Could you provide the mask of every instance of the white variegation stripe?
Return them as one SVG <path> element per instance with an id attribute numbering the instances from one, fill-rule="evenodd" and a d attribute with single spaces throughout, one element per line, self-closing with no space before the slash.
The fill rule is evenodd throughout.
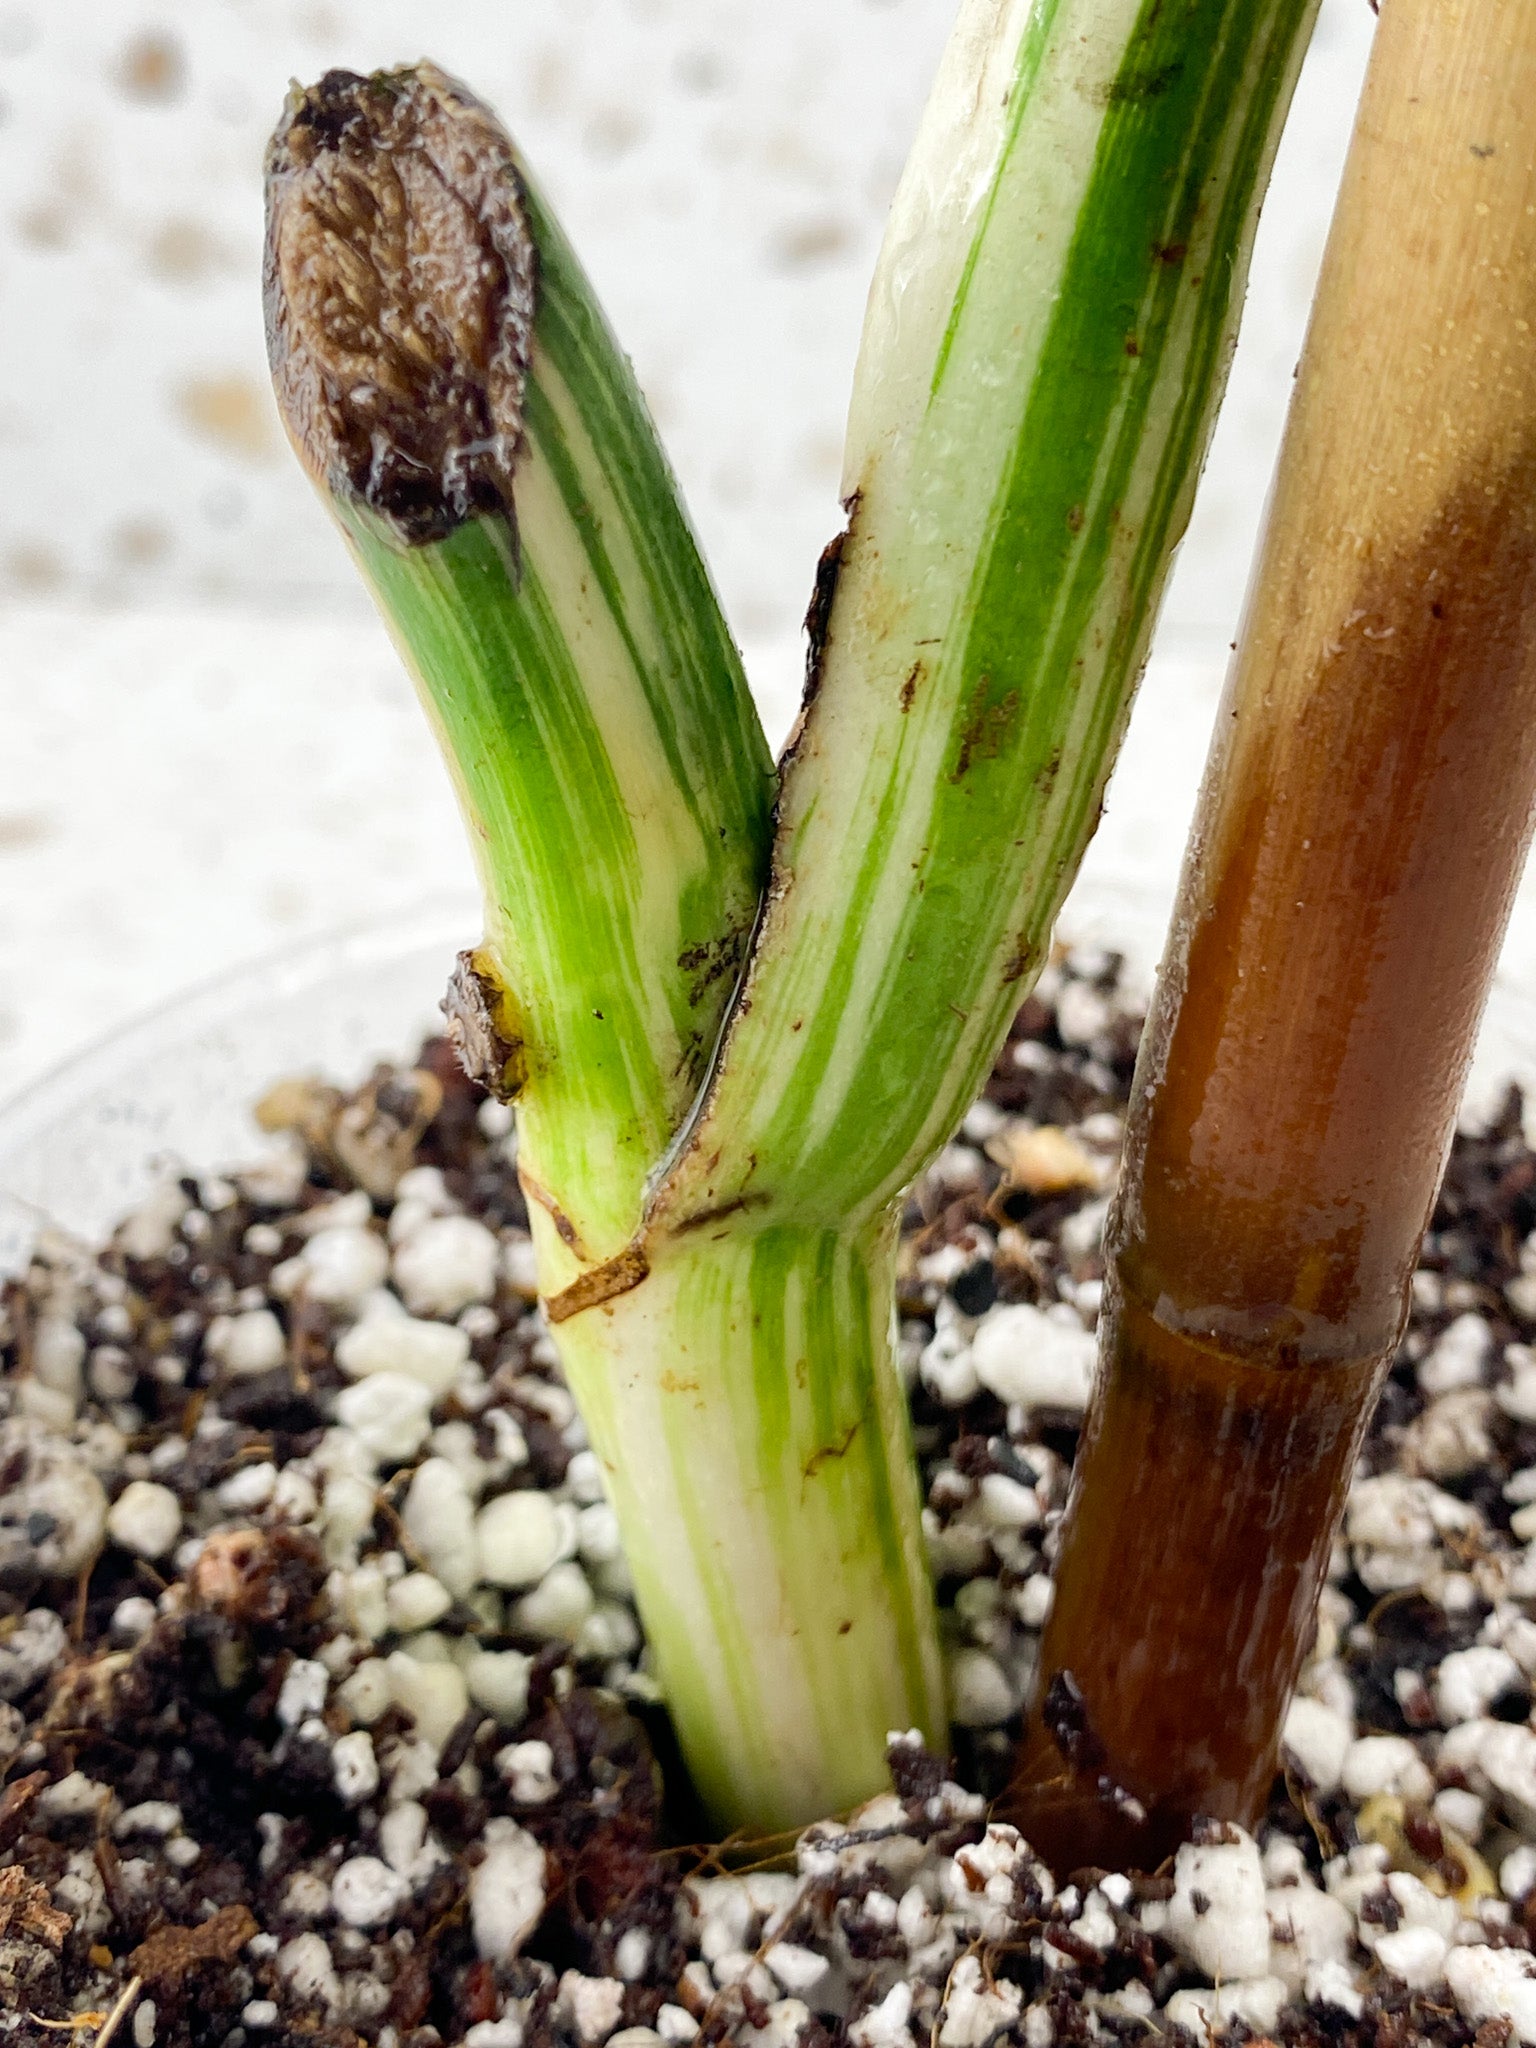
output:
<path id="1" fill-rule="evenodd" d="M 1195 436 L 1172 508 L 1161 501 L 1171 433 L 1189 415 L 1188 362 L 1203 303 L 1193 289 L 1179 297 L 1157 353 L 1136 371 L 1155 383 L 1144 415 L 1129 375 L 1095 423 L 1094 464 L 1079 505 L 1079 538 L 1058 563 L 1042 635 L 1010 673 L 1027 705 L 1041 688 L 1063 700 L 1059 747 L 1072 766 L 1055 795 L 1018 820 L 979 816 L 974 888 L 1002 892 L 1006 914 L 955 988 L 915 990 L 906 970 L 910 937 L 931 913 L 920 895 L 938 819 L 955 815 L 945 776 L 977 677 L 965 667 L 966 624 L 996 537 L 1018 441 L 1095 179 L 1110 105 L 1146 4 L 1003 7 L 974 0 L 956 33 L 965 44 L 989 29 L 1013 45 L 992 50 L 984 90 L 965 96 L 959 67 L 945 74 L 899 197 L 871 303 L 845 476 L 858 495 L 817 697 L 789 768 L 777 851 L 782 885 L 756 953 L 752 985 L 690 1155 L 675 1170 L 661 1210 L 727 1198 L 749 1183 L 815 1202 L 817 1176 L 842 1145 L 851 1171 L 827 1181 L 828 1205 L 887 1200 L 942 1140 L 1006 1024 L 1008 993 L 997 986 L 1020 929 L 1041 925 L 1064 893 L 1109 769 L 1151 627 L 1150 603 L 1127 642 L 1124 611 L 1142 522 L 1160 516 L 1158 585 L 1186 514 L 1203 435 Z M 1169 221 L 1192 179 L 1219 201 L 1235 175 L 1268 170 L 1244 144 L 1255 93 L 1271 92 L 1262 127 L 1270 150 L 1304 41 L 1305 5 L 1252 10 L 1228 9 L 1210 47 L 1189 53 L 1220 140 L 1192 127 L 1181 162 L 1159 164 Z M 913 1118 L 904 1152 L 874 1183 L 857 1186 L 857 1096 L 888 1018 L 926 1003 L 965 1012 L 965 1029 L 947 1044 L 948 1074 L 914 1078 L 913 1094 L 929 1112 Z M 1218 248 L 1219 207 L 1208 208 L 1188 246 L 1190 272 L 1244 264 L 1257 205 L 1247 203 Z M 921 272 L 921 229 L 932 221 L 979 223 L 974 264 L 957 265 L 952 247 Z M 1148 268 L 1127 328 L 1169 291 L 1156 256 L 1156 210 L 1148 214 Z M 1023 119 L 1000 86 L 1045 27 Z M 1226 355 L 1200 366 L 1194 417 L 1207 426 Z M 1217 101 L 1219 66 L 1238 48 L 1247 51 L 1241 89 Z M 1085 618 L 1078 579 L 1085 573 L 1101 586 Z M 907 713 L 896 711 L 903 682 L 922 663 Z M 953 332 L 944 293 L 966 292 Z M 993 187 L 980 198 L 975 173 L 990 164 Z"/>

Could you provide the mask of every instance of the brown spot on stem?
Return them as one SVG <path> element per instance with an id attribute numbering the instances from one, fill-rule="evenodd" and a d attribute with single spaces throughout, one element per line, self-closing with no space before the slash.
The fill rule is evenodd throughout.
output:
<path id="1" fill-rule="evenodd" d="M 295 446 L 318 482 L 378 513 L 408 545 L 439 539 L 475 514 L 498 511 L 513 519 L 512 491 L 536 298 L 536 256 L 511 143 L 486 107 L 431 65 L 368 77 L 336 70 L 292 97 L 267 159 L 268 219 L 265 288 L 269 356 L 281 411 Z"/>
<path id="2" fill-rule="evenodd" d="M 764 1191 L 751 1194 L 742 1194 L 727 1202 L 687 1215 L 673 1225 L 674 1235 L 681 1236 L 691 1233 L 755 1206 L 759 1206 L 771 1199 Z"/>
<path id="3" fill-rule="evenodd" d="M 860 1428 L 860 1421 L 851 1423 L 836 1444 L 822 1446 L 812 1454 L 804 1466 L 804 1477 L 808 1480 L 814 1478 L 823 1465 L 831 1461 L 840 1460 L 846 1456 Z"/>
<path id="4" fill-rule="evenodd" d="M 1103 89 L 1102 97 L 1107 106 L 1144 104 L 1160 97 L 1170 89 L 1185 68 L 1181 59 L 1154 67 L 1127 67 Z"/>
<path id="5" fill-rule="evenodd" d="M 581 1275 L 561 1292 L 544 1300 L 545 1315 L 551 1324 L 559 1323 L 632 1290 L 643 1282 L 649 1273 L 649 1262 L 643 1246 L 636 1242 L 615 1257 Z"/>
<path id="6" fill-rule="evenodd" d="M 1015 984 L 1031 973 L 1039 965 L 1040 951 L 1038 944 L 1026 936 L 1021 936 L 1014 952 L 1002 969 L 1001 980 L 1005 986 Z"/>
<path id="7" fill-rule="evenodd" d="M 955 768 L 951 771 L 950 780 L 957 783 L 963 780 L 978 759 L 997 759 L 1007 742 L 1022 699 L 1016 687 L 997 700 L 991 698 L 991 677 L 983 674 L 973 688 L 961 733 Z"/>
<path id="8" fill-rule="evenodd" d="M 801 713 L 803 719 L 819 691 L 825 650 L 840 572 L 856 505 L 850 504 L 848 525 L 828 543 L 818 560 L 813 590 L 804 621 L 807 643 L 805 682 Z"/>
<path id="9" fill-rule="evenodd" d="M 688 948 L 678 956 L 678 967 L 692 977 L 688 991 L 688 1003 L 695 1008 L 718 981 L 728 978 L 733 981 L 738 974 L 756 913 L 726 930 L 721 936 Z"/>
<path id="10" fill-rule="evenodd" d="M 514 1021 L 513 1002 L 484 948 L 459 952 L 442 1006 L 448 1039 L 466 1076 L 503 1102 L 516 1097 L 527 1077 L 523 1043 Z"/>
<path id="11" fill-rule="evenodd" d="M 576 1227 L 556 1201 L 553 1195 L 520 1166 L 518 1170 L 519 1184 L 526 1199 L 538 1205 L 551 1217 L 561 1241 L 580 1258 L 585 1258 L 587 1253 Z"/>

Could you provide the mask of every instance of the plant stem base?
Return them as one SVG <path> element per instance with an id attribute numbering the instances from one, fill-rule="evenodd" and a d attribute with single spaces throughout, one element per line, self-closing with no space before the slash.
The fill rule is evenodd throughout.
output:
<path id="1" fill-rule="evenodd" d="M 1282 1722 L 1310 1635 L 1329 1552 L 1318 1531 L 1337 1529 L 1356 1456 L 1387 1365 L 1379 1356 L 1341 1364 L 1286 1363 L 1167 1330 L 1141 1303 L 1121 1297 L 1112 1306 L 1099 1390 L 1075 1467 L 1054 1608 L 1042 1640 L 1036 1701 L 1006 1809 L 1041 1854 L 1061 1872 L 1087 1866 L 1153 1869 L 1185 1839 L 1201 1813 L 1253 1828 L 1265 1808 L 1275 1768 Z"/>

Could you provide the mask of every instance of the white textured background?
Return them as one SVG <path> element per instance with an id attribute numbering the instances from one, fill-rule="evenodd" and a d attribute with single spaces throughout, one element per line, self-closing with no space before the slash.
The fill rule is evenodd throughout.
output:
<path id="1" fill-rule="evenodd" d="M 865 290 L 888 200 L 953 8 L 949 0 L 350 0 L 0 0 L 0 1060 L 0 1096 L 124 1015 L 263 948 L 457 884 L 467 872 L 444 781 L 399 671 L 322 516 L 284 449 L 267 394 L 258 305 L 261 149 L 289 78 L 431 54 L 497 103 L 539 167 L 633 355 L 699 525 L 772 729 L 781 732 L 796 688 L 797 630 L 817 550 L 832 531 L 843 414 Z M 1372 25 L 1368 0 L 1326 0 L 1263 223 L 1241 347 L 1217 441 L 1081 913 L 1091 924 L 1120 890 L 1155 947 L 1245 576 Z"/>

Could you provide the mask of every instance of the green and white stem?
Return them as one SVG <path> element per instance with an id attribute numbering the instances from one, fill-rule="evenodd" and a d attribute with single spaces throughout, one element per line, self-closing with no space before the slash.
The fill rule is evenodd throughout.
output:
<path id="1" fill-rule="evenodd" d="M 269 291 L 277 384 L 297 445 L 334 507 L 426 697 L 458 781 L 487 886 L 489 1062 L 520 1082 L 521 1161 L 535 1187 L 540 1272 L 563 1360 L 612 1489 L 654 1657 L 693 1774 L 720 1825 L 773 1830 L 837 1809 L 879 1787 L 886 1731 L 915 1725 L 942 1743 L 945 1702 L 903 1398 L 893 1359 L 895 1201 L 959 1119 L 1031 980 L 1095 818 L 1225 373 L 1260 192 L 1316 0 L 966 0 L 894 212 L 871 301 L 848 441 L 849 532 L 819 577 L 808 703 L 785 763 L 770 867 L 766 762 L 733 654 L 635 390 L 574 262 L 485 110 L 432 72 L 324 82 L 275 145 Z M 391 261 L 413 232 L 411 148 L 388 124 L 411 118 L 440 224 L 442 184 L 465 192 L 464 221 L 432 260 Z M 511 380 L 447 246 L 455 238 L 502 280 Z M 307 204 L 321 220 L 328 295 L 308 290 L 306 237 L 283 226 Z M 355 369 L 370 347 L 399 375 L 395 411 Z M 762 904 L 743 989 L 732 990 L 747 919 Z M 469 426 L 416 446 L 421 415 Z M 453 373 L 422 372 L 449 332 Z M 371 412 L 335 427 L 360 388 Z M 347 201 L 355 177 L 384 191 Z"/>
<path id="2" fill-rule="evenodd" d="M 772 1833 L 851 1806 L 883 1786 L 887 1733 L 916 1726 L 946 1747 L 944 1694 L 904 1393 L 894 1361 L 895 1222 L 882 1218 L 859 1229 L 718 1229 L 656 1242 L 645 1283 L 558 1328 L 562 1357 L 608 1481 L 658 1672 L 699 1794 L 722 1829 Z"/>
<path id="3" fill-rule="evenodd" d="M 367 79 L 336 72 L 293 99 L 269 155 L 268 320 L 275 384 L 297 450 L 323 491 L 424 699 L 456 785 L 485 892 L 487 934 L 455 990 L 461 1023 L 479 1034 L 482 1079 L 519 1099 L 521 1165 L 537 1216 L 543 1276 L 551 1294 L 634 1240 L 648 1176 L 698 1091 L 745 954 L 765 875 L 774 772 L 742 672 L 639 390 L 577 262 L 493 117 L 462 88 L 427 66 Z"/>
<path id="4" fill-rule="evenodd" d="M 656 1213 L 671 1222 L 745 1200 L 758 1220 L 866 1217 L 897 1197 L 958 1124 L 1043 960 L 1054 921 L 1097 821 L 1172 555 L 1186 522 L 1233 347 L 1257 213 L 1317 0 L 966 0 L 895 203 L 870 298 L 844 463 L 848 528 L 833 566 L 813 695 L 785 765 L 770 902 L 721 1061 Z"/>

